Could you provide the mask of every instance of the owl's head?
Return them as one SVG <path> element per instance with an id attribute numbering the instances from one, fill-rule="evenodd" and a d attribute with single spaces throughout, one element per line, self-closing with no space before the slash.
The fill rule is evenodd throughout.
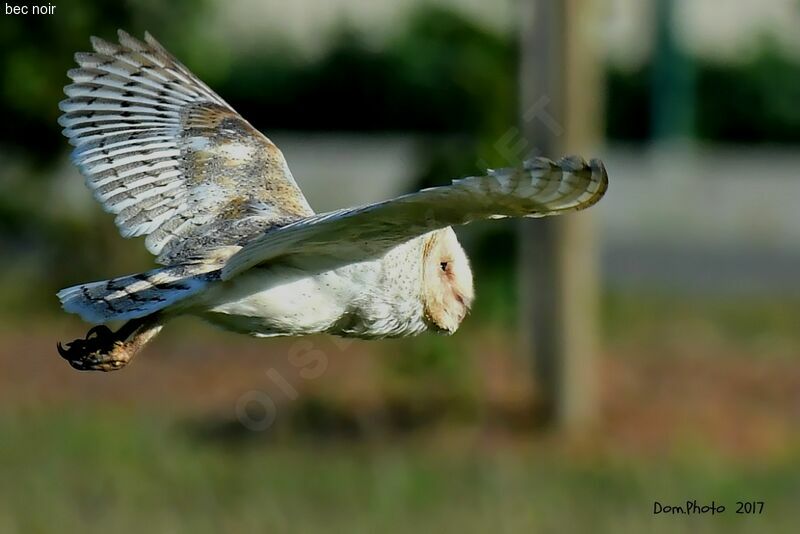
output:
<path id="1" fill-rule="evenodd" d="M 423 251 L 422 297 L 425 319 L 436 329 L 444 333 L 451 334 L 455 332 L 469 311 L 474 298 L 472 274 L 468 259 L 452 228 L 448 227 L 431 233 L 426 236 Z"/>

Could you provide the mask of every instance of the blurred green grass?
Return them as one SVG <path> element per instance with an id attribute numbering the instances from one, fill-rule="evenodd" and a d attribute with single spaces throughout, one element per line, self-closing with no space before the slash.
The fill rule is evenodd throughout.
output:
<path id="1" fill-rule="evenodd" d="M 484 306 L 455 338 L 425 337 L 352 347 L 375 352 L 372 372 L 356 362 L 357 350 L 331 359 L 331 366 L 357 364 L 302 394 L 293 406 L 283 405 L 275 432 L 250 432 L 234 421 L 222 422 L 202 410 L 194 415 L 176 406 L 215 387 L 198 367 L 184 368 L 188 362 L 211 369 L 216 377 L 223 368 L 279 364 L 284 352 L 275 342 L 234 338 L 188 322 L 181 324 L 131 370 L 147 383 L 160 371 L 195 376 L 199 383 L 160 393 L 162 400 L 147 398 L 147 384 L 128 383 L 125 390 L 98 389 L 88 394 L 94 378 L 70 373 L 59 382 L 45 381 L 37 387 L 82 387 L 58 402 L 16 403 L 12 393 L 0 410 L 0 532 L 329 532 L 795 532 L 800 498 L 800 442 L 794 442 L 791 382 L 769 385 L 784 368 L 791 374 L 800 338 L 793 320 L 800 312 L 800 303 L 790 298 L 703 297 L 643 292 L 614 292 L 603 297 L 601 308 L 606 357 L 613 365 L 602 376 L 624 375 L 611 396 L 624 406 L 613 404 L 611 416 L 575 439 L 525 428 L 512 430 L 483 404 L 480 373 L 510 350 L 508 325 L 501 327 L 495 315 L 508 316 L 514 303 L 488 295 Z M 356 417 L 346 397 L 330 396 L 345 387 L 336 377 L 356 372 L 385 399 L 442 412 L 432 423 L 396 432 L 387 427 L 350 434 L 337 431 L 337 405 L 347 422 Z M 727 506 L 723 516 L 653 516 L 653 501 L 679 505 L 690 498 Z M 22 323 L 3 321 L 6 347 L 28 342 L 35 353 L 48 323 L 45 318 L 31 341 L 10 332 L 27 330 Z M 734 514 L 736 500 L 765 501 L 764 515 L 751 517 Z M 237 352 L 261 342 L 249 360 L 224 359 L 223 346 Z M 9 354 L 32 384 L 47 367 L 24 369 L 25 360 Z M 504 277 L 483 287 L 488 291 L 512 291 L 513 282 Z M 765 405 L 762 411 L 740 411 L 758 399 Z M 728 448 L 719 444 L 725 435 L 733 440 Z M 718 367 L 730 368 L 731 374 L 710 372 Z M 97 377 L 124 381 L 129 375 Z M 779 391 L 767 399 L 763 388 Z M 701 366 L 686 363 L 699 359 L 709 363 Z M 654 362 L 637 371 L 637 362 Z"/>
<path id="2" fill-rule="evenodd" d="M 776 340 L 797 345 L 800 341 L 800 331 L 797 327 L 797 319 L 800 315 L 800 298 L 773 294 L 755 295 L 723 294 L 711 295 L 661 291 L 654 289 L 649 291 L 635 290 L 606 292 L 601 304 L 601 322 L 605 337 L 610 340 L 623 341 L 645 337 L 653 339 L 674 337 L 676 329 L 686 329 L 685 336 L 689 337 L 700 330 L 753 351 L 755 357 L 760 352 L 757 345 L 765 340 Z"/>
<path id="3" fill-rule="evenodd" d="M 408 440 L 392 443 L 327 444 L 292 438 L 233 446 L 201 441 L 172 419 L 129 411 L 83 406 L 62 414 L 32 413 L 0 417 L 0 532 L 322 532 L 693 532 L 795 532 L 800 483 L 800 450 L 770 461 L 723 459 L 711 452 L 686 447 L 663 460 L 581 452 L 555 443 L 522 443 L 510 450 L 484 446 L 478 436 L 436 442 Z M 694 498 L 703 504 L 712 499 L 728 508 L 722 516 L 653 516 L 653 501 L 676 504 Z M 736 500 L 764 500 L 764 515 L 751 517 L 734 514 Z"/>
<path id="4" fill-rule="evenodd" d="M 236 422 L 203 412 L 191 416 L 175 405 L 206 394 L 206 381 L 162 394 L 162 401 L 147 399 L 145 385 L 128 384 L 125 396 L 106 389 L 68 393 L 62 403 L 5 404 L 0 411 L 0 533 L 99 532 L 384 532 L 633 532 L 795 532 L 800 494 L 800 443 L 791 427 L 797 419 L 792 381 L 776 384 L 782 368 L 793 374 L 800 334 L 796 327 L 800 301 L 787 296 L 695 295 L 636 290 L 606 292 L 600 303 L 604 358 L 613 363 L 598 380 L 624 375 L 610 386 L 617 402 L 597 426 L 575 440 L 530 428 L 510 429 L 497 410 L 487 407 L 482 372 L 513 348 L 514 280 L 510 273 L 484 272 L 478 308 L 455 337 L 424 336 L 412 339 L 353 345 L 354 352 L 332 352 L 330 380 L 304 392 L 293 405 L 283 404 L 275 432 L 249 432 Z M 174 358 L 172 373 L 200 376 L 197 362 L 221 376 L 222 367 L 251 366 L 250 374 L 286 359 L 279 341 L 248 341 L 187 321 L 178 323 L 130 370 L 151 381 L 165 358 Z M 377 430 L 363 427 L 350 397 L 333 369 L 369 349 L 375 367 L 339 370 L 340 375 L 359 372 L 385 404 L 398 405 L 419 424 L 401 431 L 378 421 Z M 653 516 L 653 502 L 682 505 L 688 498 L 727 506 L 722 516 Z M 25 345 L 26 322 L 7 316 L 0 328 L 0 338 Z M 737 500 L 765 501 L 763 516 L 735 515 Z M 68 328 L 40 314 L 34 341 Z M 259 353 L 238 362 L 231 353 L 249 350 Z M 36 370 L 29 369 L 22 374 L 34 382 Z M 356 425 L 351 434 L 340 426 Z M 730 437 L 730 448 L 719 444 Z"/>

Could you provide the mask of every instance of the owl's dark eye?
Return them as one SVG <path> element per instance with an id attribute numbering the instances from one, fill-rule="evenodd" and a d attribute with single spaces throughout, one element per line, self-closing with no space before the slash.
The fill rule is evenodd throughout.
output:
<path id="1" fill-rule="evenodd" d="M 449 262 L 445 261 L 441 262 L 440 263 L 440 267 L 443 272 L 446 272 L 448 267 Z"/>

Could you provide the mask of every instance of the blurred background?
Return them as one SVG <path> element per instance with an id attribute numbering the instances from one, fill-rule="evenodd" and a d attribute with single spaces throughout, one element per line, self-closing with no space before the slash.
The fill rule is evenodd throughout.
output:
<path id="1" fill-rule="evenodd" d="M 0 15 L 0 412 L 0 532 L 376 532 L 718 532 L 795 532 L 800 498 L 800 136 L 800 3 L 796 0 L 716 0 L 494 0 L 235 0 L 119 1 L 57 0 L 54 15 Z M 78 373 L 58 357 L 54 343 L 82 336 L 88 326 L 60 311 L 54 292 L 68 285 L 144 270 L 153 263 L 140 242 L 124 240 L 84 187 L 56 121 L 74 51 L 88 50 L 90 34 L 113 40 L 117 27 L 139 36 L 147 30 L 280 147 L 316 211 L 364 203 L 517 162 L 531 154 L 579 153 L 604 159 L 611 179 L 609 195 L 591 211 L 557 221 L 479 223 L 457 230 L 473 262 L 478 298 L 473 312 L 455 336 L 367 342 L 323 338 L 259 340 L 226 334 L 194 320 L 178 320 L 127 369 L 109 374 Z M 685 504 L 686 499 L 726 506 L 725 514 L 700 516 L 653 515 L 654 503 Z M 764 501 L 762 515 L 736 515 L 737 501 Z"/>

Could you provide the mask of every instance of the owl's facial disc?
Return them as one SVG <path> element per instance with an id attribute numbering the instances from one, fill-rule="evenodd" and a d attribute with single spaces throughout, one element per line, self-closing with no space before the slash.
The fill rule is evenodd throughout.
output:
<path id="1" fill-rule="evenodd" d="M 426 237 L 423 253 L 423 276 L 422 299 L 426 318 L 434 328 L 448 334 L 454 333 L 469 311 L 474 298 L 472 275 L 468 259 L 452 228 L 448 227 L 431 233 Z"/>

